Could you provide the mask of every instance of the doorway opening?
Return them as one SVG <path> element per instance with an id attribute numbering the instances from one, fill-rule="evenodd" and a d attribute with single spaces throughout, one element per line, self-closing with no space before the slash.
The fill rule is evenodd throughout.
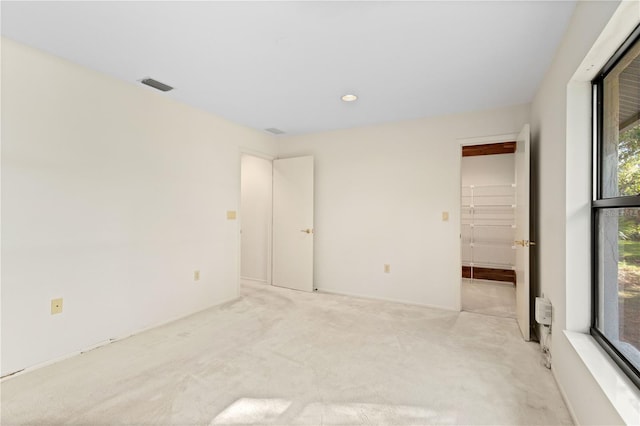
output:
<path id="1" fill-rule="evenodd" d="M 271 160 L 248 154 L 241 154 L 241 200 L 240 204 L 241 220 L 240 280 L 245 281 L 271 285 L 272 229 L 272 215 L 273 207 L 272 203 L 273 185 L 272 179 L 273 165 Z"/>
<path id="2" fill-rule="evenodd" d="M 513 296 L 515 292 L 515 318 L 524 340 L 529 341 L 531 337 L 531 321 L 530 260 L 531 248 L 537 244 L 530 239 L 530 126 L 525 124 L 519 134 L 465 139 L 459 139 L 461 147 L 461 260 L 461 309 L 486 314 L 513 317 Z M 497 292 L 509 294 L 508 298 L 500 298 Z M 498 290 L 491 292 L 489 285 Z M 476 284 L 487 284 L 483 288 Z M 508 304 L 500 304 L 508 299 Z M 509 287 L 494 287 L 500 285 Z"/>
<path id="3" fill-rule="evenodd" d="M 268 159 L 245 153 L 241 155 L 240 238 L 240 282 L 253 282 L 310 292 L 314 290 L 313 281 L 313 253 L 314 229 L 313 225 L 314 199 L 314 160 L 312 156 L 305 156 L 280 159 Z"/>
<path id="4" fill-rule="evenodd" d="M 515 158 L 516 142 L 507 142 L 462 146 L 461 175 L 461 227 L 462 267 L 461 276 L 462 310 L 501 317 L 516 318 L 516 270 L 515 245 L 516 211 Z"/>

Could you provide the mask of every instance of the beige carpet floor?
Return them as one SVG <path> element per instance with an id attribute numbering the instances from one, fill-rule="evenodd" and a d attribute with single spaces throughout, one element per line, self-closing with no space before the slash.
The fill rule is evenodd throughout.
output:
<path id="1" fill-rule="evenodd" d="M 478 280 L 462 279 L 462 310 L 464 311 L 496 316 L 512 318 L 516 318 L 516 290 L 514 284 L 483 280 Z"/>
<path id="2" fill-rule="evenodd" d="M 538 344 L 523 342 L 514 319 L 438 310 L 428 308 L 324 294 L 311 294 L 255 284 L 243 286 L 241 299 L 206 311 L 2 382 L 2 425 L 33 424 L 42 425 L 59 424 L 94 425 L 105 424 L 219 425 L 295 424 L 314 425 L 383 424 L 393 425 L 450 424 L 558 425 L 572 423 L 550 372 L 542 366 Z"/>

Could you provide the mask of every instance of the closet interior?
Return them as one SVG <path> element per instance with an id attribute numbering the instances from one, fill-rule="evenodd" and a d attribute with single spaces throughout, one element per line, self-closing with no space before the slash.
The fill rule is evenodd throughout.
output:
<path id="1" fill-rule="evenodd" d="M 461 175 L 461 191 L 462 305 L 463 310 L 498 316 L 515 317 L 515 226 L 516 195 L 515 174 L 515 141 L 495 144 L 465 146 L 462 150 Z"/>

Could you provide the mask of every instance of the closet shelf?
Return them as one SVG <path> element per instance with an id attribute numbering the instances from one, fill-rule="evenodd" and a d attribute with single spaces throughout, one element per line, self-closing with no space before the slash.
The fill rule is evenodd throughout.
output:
<path id="1" fill-rule="evenodd" d="M 514 194 L 474 194 L 473 197 L 478 198 L 484 198 L 482 197 L 489 198 L 514 198 Z M 472 198 L 472 195 L 463 195 L 465 194 L 461 195 L 463 198 Z"/>
<path id="2" fill-rule="evenodd" d="M 517 201 L 515 190 L 516 184 L 496 184 L 494 185 L 466 185 L 462 187 L 461 206 L 461 221 L 462 229 L 461 236 L 463 247 L 463 266 L 471 268 L 471 277 L 473 277 L 473 268 L 514 270 L 515 252 L 514 242 L 516 225 L 515 216 Z"/>
<path id="3" fill-rule="evenodd" d="M 463 226 L 468 226 L 472 228 L 510 228 L 515 229 L 517 225 L 513 224 L 482 224 L 466 223 L 462 223 Z"/>
<path id="4" fill-rule="evenodd" d="M 474 242 L 470 243 L 466 243 L 471 247 L 478 247 L 499 248 L 509 248 L 515 250 L 516 246 L 511 244 L 510 242 L 485 243 L 480 242 Z"/>
<path id="5" fill-rule="evenodd" d="M 462 204 L 463 209 L 464 208 L 504 208 L 515 209 L 517 205 L 513 204 Z"/>
<path id="6" fill-rule="evenodd" d="M 505 263 L 483 262 L 473 262 L 465 260 L 463 260 L 462 263 L 463 266 L 472 267 L 482 267 L 495 268 L 504 269 L 515 270 L 515 266 L 510 264 Z"/>
<path id="7" fill-rule="evenodd" d="M 516 188 L 516 184 L 514 183 L 510 183 L 512 184 L 500 184 L 480 185 L 463 185 L 460 187 L 465 188 Z"/>

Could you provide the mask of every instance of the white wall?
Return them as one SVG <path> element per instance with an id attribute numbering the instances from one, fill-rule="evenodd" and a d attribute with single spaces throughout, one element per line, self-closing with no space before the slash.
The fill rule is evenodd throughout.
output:
<path id="1" fill-rule="evenodd" d="M 613 24 L 608 27 L 612 32 L 603 38 L 616 46 L 598 60 L 582 62 L 620 4 L 616 1 L 602 2 L 579 2 L 566 34 L 553 62 L 536 95 L 532 107 L 532 146 L 536 180 L 538 207 L 538 236 L 540 291 L 551 300 L 554 306 L 554 314 L 552 342 L 553 371 L 572 411 L 580 424 L 621 424 L 622 420 L 564 335 L 563 330 L 587 332 L 590 322 L 590 300 L 589 215 L 591 178 L 590 89 L 589 80 L 633 28 Z M 578 81 L 571 81 L 576 72 L 591 72 L 591 77 Z M 635 18 L 637 24 L 638 16 L 636 11 Z"/>
<path id="2" fill-rule="evenodd" d="M 279 157 L 314 155 L 316 160 L 315 188 L 315 284 L 321 290 L 455 309 L 460 306 L 460 225 L 460 147 L 458 139 L 512 133 L 517 133 L 529 119 L 529 105 L 523 105 L 504 109 L 416 120 L 309 135 L 279 138 Z M 444 210 L 450 213 L 449 221 L 444 223 L 440 217 Z M 383 273 L 383 264 L 391 264 L 391 274 Z"/>
<path id="3" fill-rule="evenodd" d="M 242 229 L 241 242 L 241 275 L 242 279 L 248 279 L 265 283 L 269 283 L 270 279 L 271 259 L 270 255 L 271 249 L 272 203 L 272 161 L 250 155 L 243 155 L 241 163 L 241 225 Z"/>
<path id="4" fill-rule="evenodd" d="M 176 102 L 140 85 L 124 83 L 6 39 L 2 41 L 2 375 L 78 351 L 101 342 L 185 315 L 238 296 L 239 221 L 226 221 L 226 211 L 239 209 L 240 146 L 274 155 L 275 139 Z M 50 298 L 64 297 L 64 313 L 50 316 Z M 201 281 L 193 282 L 193 270 L 201 270 Z"/>

